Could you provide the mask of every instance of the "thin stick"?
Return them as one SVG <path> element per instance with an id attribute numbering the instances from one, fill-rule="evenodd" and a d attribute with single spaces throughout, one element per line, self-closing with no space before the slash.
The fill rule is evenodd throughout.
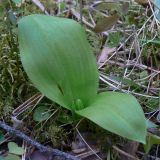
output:
<path id="1" fill-rule="evenodd" d="M 61 151 L 57 149 L 47 148 L 49 147 L 44 146 L 36 141 L 32 139 L 31 138 L 20 131 L 15 129 L 16 128 L 11 127 L 4 123 L 5 122 L 0 121 L 0 128 L 2 128 L 8 132 L 15 135 L 16 136 L 24 140 L 30 144 L 34 146 L 40 150 L 40 151 L 45 152 L 49 152 L 53 154 L 53 156 L 63 157 L 64 159 L 65 160 L 80 160 L 74 156 L 71 155 Z"/>
<path id="2" fill-rule="evenodd" d="M 134 160 L 139 160 L 139 159 L 131 155 L 120 149 L 116 146 L 112 146 L 114 147 L 112 148 L 121 154 L 125 156 Z"/>
<path id="3" fill-rule="evenodd" d="M 96 153 L 97 152 L 93 150 L 90 146 L 85 140 L 81 134 L 80 133 L 77 127 L 76 130 L 80 137 L 87 146 L 93 153 L 99 160 L 102 160 L 100 156 Z"/>
<path id="4" fill-rule="evenodd" d="M 32 0 L 32 1 L 35 5 L 39 7 L 39 9 L 43 11 L 46 15 L 50 15 L 49 14 L 46 10 L 43 4 L 38 0 Z"/>

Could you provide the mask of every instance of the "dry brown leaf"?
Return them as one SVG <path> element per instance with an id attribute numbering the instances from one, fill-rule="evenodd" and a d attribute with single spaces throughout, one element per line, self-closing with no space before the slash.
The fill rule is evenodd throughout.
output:
<path id="1" fill-rule="evenodd" d="M 148 0 L 136 0 L 134 1 L 143 6 L 149 5 L 148 4 Z"/>
<path id="2" fill-rule="evenodd" d="M 94 29 L 94 31 L 100 33 L 98 32 L 102 32 L 108 30 L 114 25 L 116 24 L 119 18 L 120 17 L 116 14 L 108 17 L 105 17 L 99 20 L 96 25 Z"/>
<path id="3" fill-rule="evenodd" d="M 102 51 L 99 57 L 98 58 L 98 65 L 99 65 L 105 62 L 109 55 L 115 51 L 116 50 L 115 46 L 114 48 L 107 47 L 105 46 L 102 50 Z"/>

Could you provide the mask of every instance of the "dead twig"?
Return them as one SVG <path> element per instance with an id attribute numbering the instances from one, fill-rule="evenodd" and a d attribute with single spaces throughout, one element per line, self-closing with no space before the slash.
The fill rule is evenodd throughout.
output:
<path id="1" fill-rule="evenodd" d="M 134 160 L 139 160 L 139 159 L 131 155 L 120 149 L 116 146 L 112 146 L 114 147 L 112 148 L 121 154 L 125 156 Z"/>
<path id="2" fill-rule="evenodd" d="M 41 10 L 47 15 L 49 15 L 49 14 L 46 10 L 43 4 L 38 0 L 32 0 L 33 3 Z"/>
<path id="3" fill-rule="evenodd" d="M 71 155 L 67 153 L 61 151 L 57 149 L 47 148 L 49 147 L 44 146 L 36 141 L 32 139 L 28 136 L 21 132 L 22 131 L 17 130 L 14 128 L 10 126 L 9 126 L 3 122 L 1 120 L 0 123 L 0 128 L 1 128 L 14 135 L 24 140 L 28 143 L 34 146 L 42 152 L 48 152 L 53 154 L 53 158 L 54 156 L 63 157 L 64 160 L 80 160 L 74 156 Z"/>

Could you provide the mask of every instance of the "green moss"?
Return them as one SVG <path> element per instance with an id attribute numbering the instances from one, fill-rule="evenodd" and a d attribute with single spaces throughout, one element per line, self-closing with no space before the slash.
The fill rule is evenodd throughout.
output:
<path id="1" fill-rule="evenodd" d="M 54 147 L 60 147 L 62 143 L 62 141 L 64 138 L 64 133 L 63 129 L 56 126 L 56 125 L 53 124 L 49 126 L 48 131 L 48 135 L 51 140 Z"/>

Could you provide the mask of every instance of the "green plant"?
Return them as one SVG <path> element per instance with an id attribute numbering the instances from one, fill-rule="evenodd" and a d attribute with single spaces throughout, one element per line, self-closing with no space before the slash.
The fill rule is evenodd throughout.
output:
<path id="1" fill-rule="evenodd" d="M 9 154 L 5 157 L 2 157 L 2 160 L 20 160 L 20 157 L 18 157 L 22 155 L 26 152 L 25 151 L 22 147 L 20 147 L 14 142 L 9 142 L 8 145 Z"/>
<path id="2" fill-rule="evenodd" d="M 17 155 L 23 155 L 25 151 L 22 147 L 20 147 L 14 142 L 9 142 L 8 145 L 9 153 Z"/>
<path id="3" fill-rule="evenodd" d="M 19 22 L 19 43 L 21 60 L 24 68 L 29 77 L 34 84 L 44 95 L 72 112 L 75 118 L 79 115 L 87 118 L 107 130 L 129 139 L 145 143 L 146 135 L 146 123 L 144 115 L 140 105 L 132 95 L 115 92 L 109 92 L 97 93 L 98 87 L 98 72 L 95 59 L 90 47 L 86 39 L 85 33 L 82 27 L 75 21 L 68 19 L 49 16 L 41 15 L 31 15 L 21 19 Z"/>

